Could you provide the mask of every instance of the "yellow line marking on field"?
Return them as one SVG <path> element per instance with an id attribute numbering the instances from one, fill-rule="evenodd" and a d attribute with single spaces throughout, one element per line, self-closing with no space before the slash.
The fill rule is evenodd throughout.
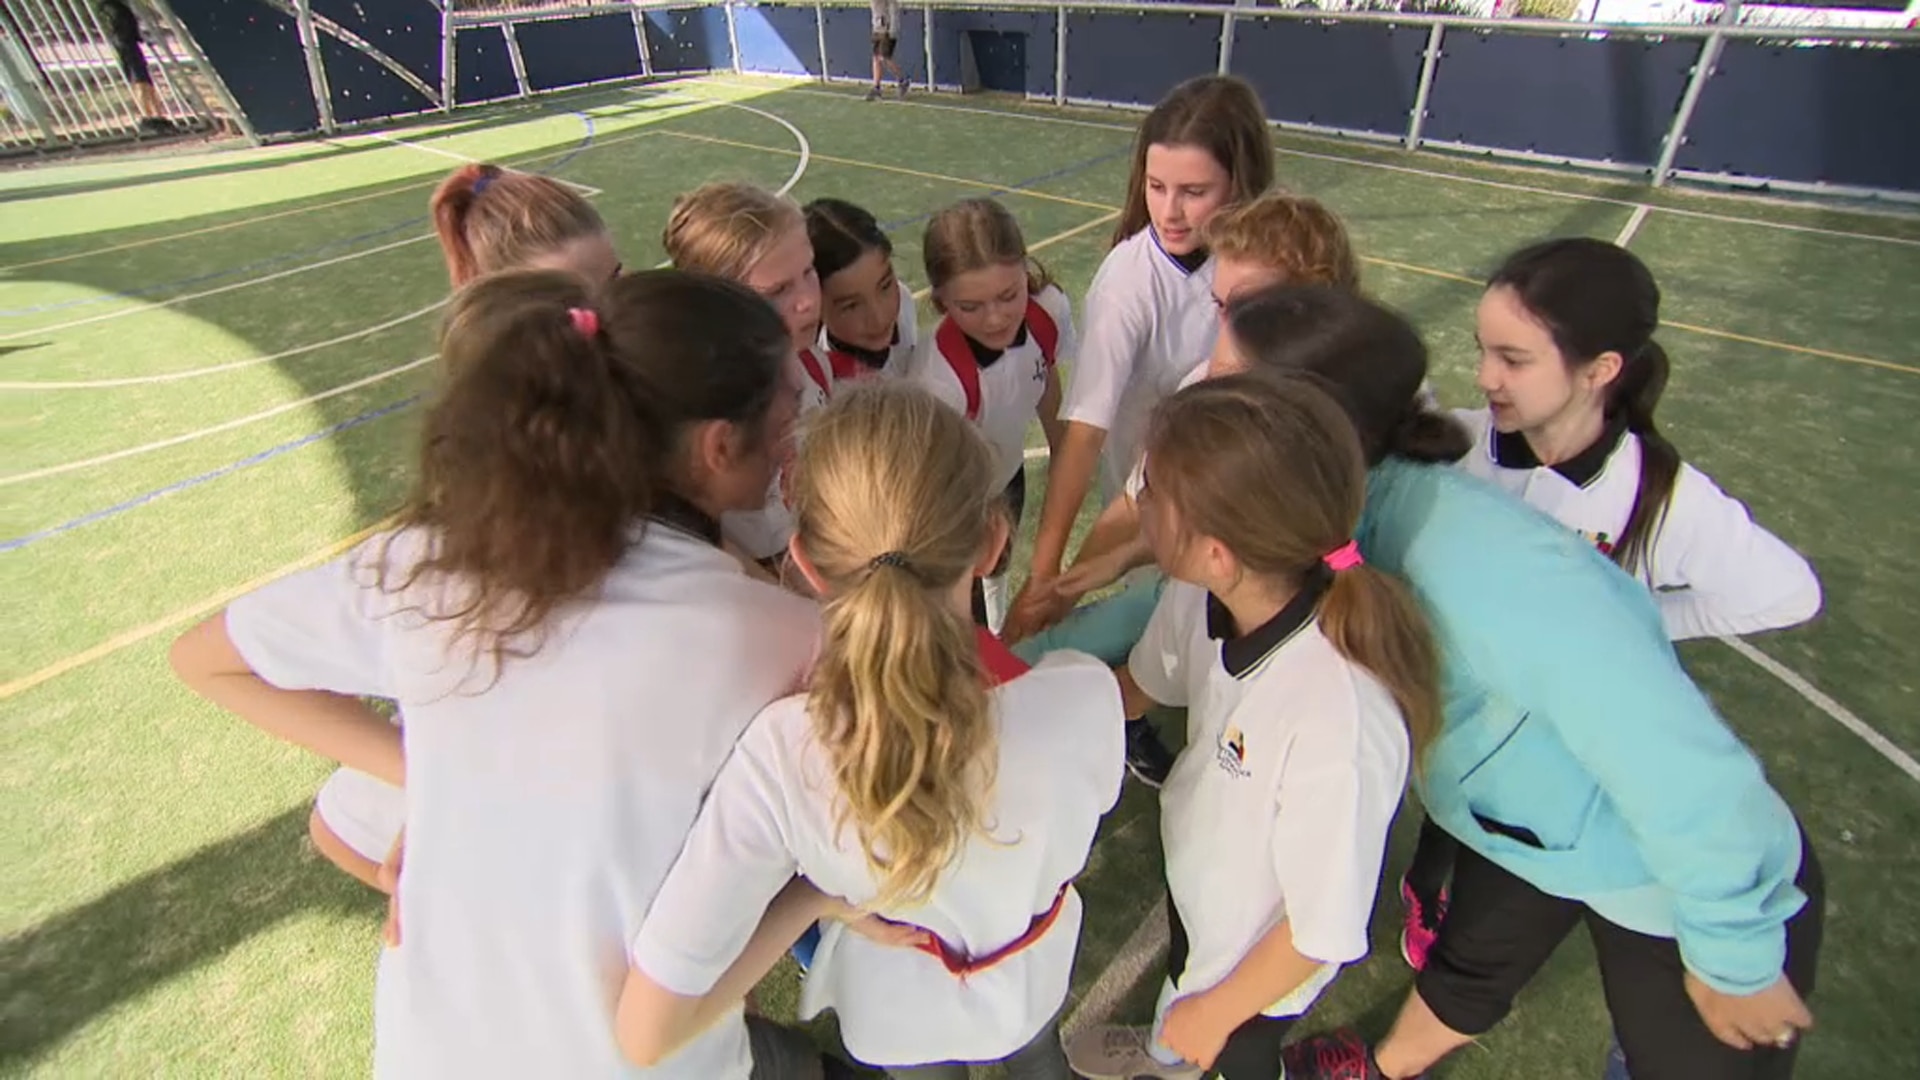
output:
<path id="1" fill-rule="evenodd" d="M 284 576 L 310 567 L 342 554 L 392 524 L 395 519 L 388 517 L 349 536 L 258 577 L 177 610 L 26 675 L 0 685 L 0 700 L 5 700 L 48 681 L 182 624 L 206 615 L 240 597 Z"/>

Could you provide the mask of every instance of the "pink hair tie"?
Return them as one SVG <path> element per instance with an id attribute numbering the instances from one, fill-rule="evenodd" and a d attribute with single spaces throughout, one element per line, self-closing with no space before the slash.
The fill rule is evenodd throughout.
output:
<path id="1" fill-rule="evenodd" d="M 589 308 L 569 308 L 568 313 L 577 332 L 590 340 L 596 338 L 599 332 L 599 320 L 596 312 Z"/>
<path id="2" fill-rule="evenodd" d="M 1364 560 L 1356 541 L 1350 539 L 1345 544 L 1322 557 L 1322 562 L 1330 569 L 1335 572 L 1345 571 L 1364 564 Z"/>

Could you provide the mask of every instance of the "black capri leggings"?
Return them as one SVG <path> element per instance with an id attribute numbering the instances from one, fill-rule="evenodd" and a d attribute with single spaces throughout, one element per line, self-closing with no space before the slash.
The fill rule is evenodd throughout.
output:
<path id="1" fill-rule="evenodd" d="M 1798 1045 L 1740 1051 L 1719 1041 L 1705 1025 L 1685 991 L 1680 951 L 1674 939 L 1641 934 L 1611 923 L 1580 902 L 1549 896 L 1463 844 L 1457 846 L 1450 907 L 1427 965 L 1416 979 L 1416 991 L 1444 1024 L 1462 1034 L 1479 1036 L 1508 1014 L 1517 995 L 1579 921 L 1585 922 L 1596 952 L 1608 1007 L 1633 1080 L 1785 1080 L 1792 1075 Z M 1786 975 L 1803 999 L 1812 993 L 1823 928 L 1824 882 L 1821 867 L 1803 832 L 1801 865 L 1795 884 L 1808 897 L 1803 909 L 1786 922 Z M 1525 841 L 1525 831 L 1499 825 L 1497 830 Z"/>

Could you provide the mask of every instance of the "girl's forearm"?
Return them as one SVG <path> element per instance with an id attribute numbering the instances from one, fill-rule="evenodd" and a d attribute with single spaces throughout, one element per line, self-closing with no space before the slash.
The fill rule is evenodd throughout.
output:
<path id="1" fill-rule="evenodd" d="M 1031 576 L 1036 579 L 1049 579 L 1058 575 L 1075 520 L 1089 488 L 1106 435 L 1104 429 L 1073 421 L 1062 423 L 1060 444 L 1052 454 L 1042 518 L 1036 537 Z"/>
<path id="2" fill-rule="evenodd" d="M 254 672 L 230 641 L 223 612 L 192 628 L 177 640 L 169 656 L 175 670 L 190 689 L 267 733 L 395 785 L 404 785 L 404 765 L 400 730 L 358 697 L 315 690 L 288 690 L 273 686 Z"/>
<path id="3" fill-rule="evenodd" d="M 1292 994 L 1322 966 L 1322 962 L 1301 954 L 1294 946 L 1290 922 L 1283 920 L 1267 932 L 1239 962 L 1224 980 L 1204 992 L 1221 1015 L 1237 1017 L 1236 1025 L 1244 1022 Z"/>

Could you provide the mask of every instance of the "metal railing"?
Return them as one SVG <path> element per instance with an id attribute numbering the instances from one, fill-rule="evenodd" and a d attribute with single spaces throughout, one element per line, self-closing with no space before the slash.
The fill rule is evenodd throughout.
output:
<path id="1" fill-rule="evenodd" d="M 244 122 L 215 75 L 163 3 L 130 2 L 128 12 L 139 11 L 139 41 L 130 43 L 135 53 L 121 54 L 108 16 L 90 0 L 8 0 L 0 13 L 0 151 L 33 151 L 176 134 Z"/>

